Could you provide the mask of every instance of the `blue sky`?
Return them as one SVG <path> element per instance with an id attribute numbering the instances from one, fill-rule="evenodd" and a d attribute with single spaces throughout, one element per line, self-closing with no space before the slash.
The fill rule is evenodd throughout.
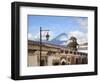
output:
<path id="1" fill-rule="evenodd" d="M 28 15 L 28 38 L 33 40 L 38 39 L 39 39 L 39 31 L 41 26 L 43 30 L 48 30 L 46 29 L 50 30 L 49 32 L 50 36 L 50 40 L 51 40 L 58 35 L 62 33 L 65 33 L 69 35 L 67 36 L 76 35 L 74 36 L 80 39 L 81 38 L 82 40 L 82 38 L 86 39 L 86 37 L 88 30 L 88 19 L 87 17 L 83 17 L 67 16 L 50 16 L 34 15 Z M 81 35 L 80 37 L 77 35 Z"/>

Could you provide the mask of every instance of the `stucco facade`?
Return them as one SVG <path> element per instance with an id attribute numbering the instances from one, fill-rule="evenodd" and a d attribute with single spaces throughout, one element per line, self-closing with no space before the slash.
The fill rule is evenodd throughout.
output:
<path id="1" fill-rule="evenodd" d="M 88 60 L 87 53 L 80 52 L 76 51 L 73 51 L 69 49 L 66 47 L 64 47 L 52 44 L 46 43 L 42 43 L 41 54 L 41 62 L 42 66 L 46 66 L 59 65 L 68 65 L 83 64 L 87 64 L 88 62 Z M 26 65 L 31 66 L 40 66 L 40 43 L 36 41 L 33 41 L 29 40 L 28 43 L 28 53 L 27 57 L 28 55 L 27 59 L 28 57 L 27 61 L 28 59 L 27 63 L 29 63 Z"/>

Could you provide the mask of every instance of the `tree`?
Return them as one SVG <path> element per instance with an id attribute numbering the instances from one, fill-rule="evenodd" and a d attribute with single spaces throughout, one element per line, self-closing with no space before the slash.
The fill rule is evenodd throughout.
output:
<path id="1" fill-rule="evenodd" d="M 77 51 L 77 47 L 79 44 L 78 45 L 76 37 L 73 37 L 73 36 L 68 40 L 70 40 L 69 44 L 67 46 L 69 49 Z"/>

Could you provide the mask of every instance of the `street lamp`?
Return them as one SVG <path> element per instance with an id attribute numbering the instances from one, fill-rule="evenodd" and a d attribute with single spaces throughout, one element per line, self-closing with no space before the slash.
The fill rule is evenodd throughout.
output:
<path id="1" fill-rule="evenodd" d="M 50 36 L 48 32 L 47 31 L 46 38 L 47 42 L 48 41 Z"/>
<path id="2" fill-rule="evenodd" d="M 41 58 L 42 52 L 42 31 L 48 31 L 50 30 L 42 30 L 42 27 L 40 27 L 40 61 L 40 66 L 43 66 L 43 63 L 41 63 L 42 62 Z M 46 37 L 47 42 L 48 41 L 50 36 L 48 32 L 47 32 Z"/>

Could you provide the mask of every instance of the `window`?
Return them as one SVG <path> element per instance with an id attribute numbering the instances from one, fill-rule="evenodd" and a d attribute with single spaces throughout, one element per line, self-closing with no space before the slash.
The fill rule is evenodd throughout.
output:
<path id="1" fill-rule="evenodd" d="M 72 54 L 72 51 L 70 51 L 70 54 Z"/>
<path id="2" fill-rule="evenodd" d="M 65 51 L 65 54 L 68 54 L 68 51 Z"/>
<path id="3" fill-rule="evenodd" d="M 61 53 L 65 52 L 63 51 L 65 50 L 61 50 Z"/>
<path id="4" fill-rule="evenodd" d="M 68 62 L 70 62 L 70 58 L 68 58 Z"/>
<path id="5" fill-rule="evenodd" d="M 74 55 L 76 55 L 76 52 L 74 52 Z"/>

